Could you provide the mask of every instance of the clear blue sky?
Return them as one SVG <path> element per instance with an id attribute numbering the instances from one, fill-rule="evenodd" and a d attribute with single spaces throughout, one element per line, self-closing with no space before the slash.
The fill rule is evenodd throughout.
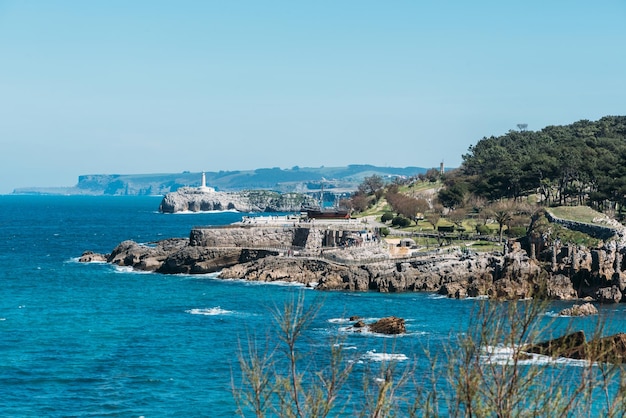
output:
<path id="1" fill-rule="evenodd" d="M 428 1 L 154 1 L 14 1 L 0 0 L 0 193 L 9 193 L 18 186 L 73 186 L 80 174 L 109 173 L 152 173 L 249 169 L 264 167 L 312 167 L 357 164 L 435 167 L 443 160 L 447 166 L 458 166 L 469 146 L 486 136 L 501 135 L 525 122 L 529 130 L 626 113 L 626 0 Z"/>

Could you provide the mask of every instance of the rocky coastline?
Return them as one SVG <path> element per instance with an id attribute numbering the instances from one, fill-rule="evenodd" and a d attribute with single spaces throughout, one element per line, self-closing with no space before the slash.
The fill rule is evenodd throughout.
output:
<path id="1" fill-rule="evenodd" d="M 617 241 L 608 241 L 599 248 L 539 244 L 535 238 L 533 246 L 513 241 L 507 243 L 501 252 L 477 253 L 460 246 L 428 251 L 415 249 L 398 254 L 393 245 L 379 238 L 374 227 L 364 232 L 365 225 L 355 220 L 332 224 L 296 221 L 290 223 L 270 217 L 275 222 L 231 225 L 226 227 L 193 228 L 188 238 L 169 239 L 145 245 L 130 241 L 121 242 L 110 254 L 84 253 L 80 261 L 105 261 L 112 264 L 166 274 L 203 274 L 219 272 L 218 278 L 270 282 L 277 281 L 296 282 L 323 291 L 338 290 L 392 292 L 434 292 L 454 298 L 479 297 L 510 300 L 538 297 L 556 300 L 583 300 L 610 303 L 625 302 L 626 278 L 624 267 L 626 246 Z"/>
<path id="2" fill-rule="evenodd" d="M 185 187 L 165 195 L 160 204 L 159 211 L 165 213 L 232 210 L 242 212 L 299 212 L 303 206 L 315 204 L 311 196 L 299 193 L 281 193 L 264 190 L 254 190 L 234 192 L 220 192 L 208 187 Z"/>

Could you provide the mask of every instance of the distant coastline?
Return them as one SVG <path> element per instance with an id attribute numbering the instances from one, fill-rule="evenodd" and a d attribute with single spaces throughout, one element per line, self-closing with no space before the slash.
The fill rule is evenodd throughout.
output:
<path id="1" fill-rule="evenodd" d="M 350 165 L 341 167 L 329 167 L 309 168 L 296 166 L 289 169 L 271 168 L 260 168 L 256 170 L 205 172 L 207 184 L 219 191 L 236 191 L 257 189 L 281 192 L 315 193 L 320 191 L 322 181 L 326 191 L 334 193 L 349 193 L 355 190 L 365 177 L 376 174 L 384 178 L 409 177 L 427 172 L 427 168 L 417 167 L 381 167 L 370 165 Z M 64 187 L 48 187 L 44 186 L 22 187 L 14 189 L 13 194 L 66 195 L 92 195 L 161 196 L 184 187 L 200 187 L 201 172 L 183 172 L 181 173 L 132 174 L 89 174 L 79 176 L 77 185 Z"/>

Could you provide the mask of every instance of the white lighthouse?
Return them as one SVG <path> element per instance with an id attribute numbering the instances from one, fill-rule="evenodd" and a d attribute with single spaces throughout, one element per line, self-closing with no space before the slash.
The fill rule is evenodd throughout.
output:
<path id="1" fill-rule="evenodd" d="M 202 173 L 201 182 L 201 186 L 198 188 L 203 192 L 215 192 L 215 189 L 211 187 L 207 187 L 206 184 L 206 176 L 204 170 Z"/>

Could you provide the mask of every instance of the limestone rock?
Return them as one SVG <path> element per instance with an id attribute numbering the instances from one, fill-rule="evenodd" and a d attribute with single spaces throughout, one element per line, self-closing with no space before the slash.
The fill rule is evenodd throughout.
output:
<path id="1" fill-rule="evenodd" d="M 598 314 L 598 310 L 593 304 L 589 303 L 585 303 L 581 305 L 574 304 L 571 308 L 564 309 L 558 314 L 561 316 L 585 316 L 594 315 Z"/>
<path id="2" fill-rule="evenodd" d="M 563 357 L 577 359 L 584 359 L 586 355 L 585 351 L 586 341 L 586 337 L 584 331 L 578 331 L 571 334 L 556 338 L 540 343 L 530 345 L 523 347 L 521 351 L 532 353 L 545 355 L 553 357 Z"/>
<path id="3" fill-rule="evenodd" d="M 626 362 L 626 334 L 622 333 L 620 333 L 590 341 L 587 347 L 586 355 L 589 360 L 617 364 L 622 364 Z"/>
<path id="4" fill-rule="evenodd" d="M 392 316 L 390 317 L 383 318 L 369 325 L 368 329 L 372 332 L 391 335 L 402 334 L 406 333 L 405 319 Z"/>
<path id="5" fill-rule="evenodd" d="M 189 240 L 180 238 L 181 239 L 170 239 L 151 244 L 139 244 L 133 241 L 124 241 L 117 246 L 107 258 L 107 262 L 121 266 L 126 266 L 135 268 L 139 270 L 152 271 L 157 271 L 161 266 L 164 260 L 171 254 L 183 248 L 187 247 Z"/>
<path id="6" fill-rule="evenodd" d="M 191 212 L 220 210 L 234 210 L 242 212 L 291 212 L 298 211 L 304 206 L 313 204 L 311 196 L 295 193 L 281 193 L 264 190 L 253 190 L 237 192 L 222 192 L 198 188 L 186 187 L 165 195 L 160 205 L 159 210 L 164 213 Z"/>
<path id="7" fill-rule="evenodd" d="M 355 328 L 357 328 L 362 329 L 366 327 L 366 325 L 364 321 L 363 320 L 359 320 L 352 326 Z"/>
<path id="8" fill-rule="evenodd" d="M 81 256 L 78 261 L 82 263 L 97 262 L 106 262 L 107 260 L 107 255 L 91 252 L 93 251 L 85 251 Z"/>
<path id="9" fill-rule="evenodd" d="M 567 277 L 561 274 L 558 274 L 551 277 L 547 280 L 546 287 L 547 296 L 549 299 L 560 300 L 573 300 L 578 298 L 578 295 L 572 284 L 571 280 Z"/>
<path id="10" fill-rule="evenodd" d="M 544 342 L 523 347 L 522 352 L 542 354 L 554 357 L 562 357 L 576 359 L 583 359 L 596 362 L 619 364 L 626 363 L 626 334 L 620 333 L 587 341 L 583 331 L 579 331 L 571 334 Z"/>
<path id="11" fill-rule="evenodd" d="M 615 286 L 601 288 L 596 291 L 595 298 L 599 303 L 619 303 L 622 299 L 623 296 L 618 287 L 614 285 Z"/>

